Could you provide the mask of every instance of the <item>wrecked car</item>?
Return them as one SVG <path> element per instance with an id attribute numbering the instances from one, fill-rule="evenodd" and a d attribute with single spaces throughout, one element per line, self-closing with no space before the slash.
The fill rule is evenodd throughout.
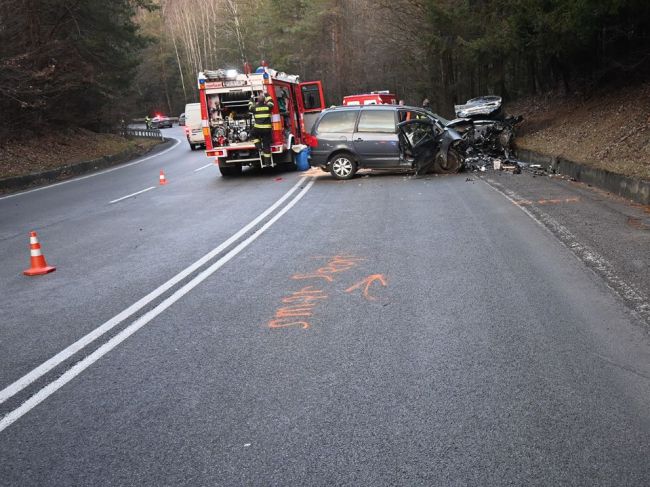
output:
<path id="1" fill-rule="evenodd" d="M 420 108 L 394 105 L 369 105 L 365 106 L 344 106 L 331 108 L 322 112 L 312 128 L 310 165 L 331 173 L 337 179 L 351 179 L 359 169 L 416 171 L 420 174 L 431 170 L 443 173 L 459 172 L 463 163 L 462 155 L 455 145 L 462 142 L 462 137 L 455 130 L 447 127 L 431 113 Z"/>
<path id="2" fill-rule="evenodd" d="M 466 104 L 455 106 L 456 117 L 460 117 L 451 122 L 463 135 L 468 151 L 468 156 L 478 154 L 490 157 L 503 157 L 509 160 L 512 156 L 512 150 L 511 146 L 515 135 L 515 126 L 522 121 L 524 117 L 504 116 L 502 105 L 502 98 L 498 96 L 484 96 L 468 100 Z"/>

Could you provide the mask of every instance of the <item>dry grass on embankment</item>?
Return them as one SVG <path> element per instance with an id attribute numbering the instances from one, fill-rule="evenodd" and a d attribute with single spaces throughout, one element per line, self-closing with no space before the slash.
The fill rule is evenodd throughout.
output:
<path id="1" fill-rule="evenodd" d="M 518 130 L 517 147 L 555 156 L 561 156 L 572 161 L 598 167 L 619 174 L 650 180 L 650 83 L 638 86 L 611 90 L 593 95 L 586 99 L 578 96 L 566 97 L 543 96 L 531 98 L 510 104 L 507 108 L 508 113 L 524 115 L 525 119 Z"/>
<path id="2" fill-rule="evenodd" d="M 28 141 L 12 142 L 0 147 L 0 179 L 37 173 L 66 166 L 80 162 L 98 159 L 104 156 L 117 154 L 128 149 L 139 149 L 138 152 L 145 152 L 162 141 L 153 139 L 136 139 L 130 140 L 111 134 L 100 134 L 80 129 L 61 133 L 48 133 L 34 137 Z"/>

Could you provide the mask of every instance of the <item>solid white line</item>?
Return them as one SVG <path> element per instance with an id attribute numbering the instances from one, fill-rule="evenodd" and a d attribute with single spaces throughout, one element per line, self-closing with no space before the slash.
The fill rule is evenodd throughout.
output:
<path id="1" fill-rule="evenodd" d="M 140 191 L 139 191 L 123 197 L 110 201 L 109 204 L 112 204 L 126 199 L 143 193 L 151 190 L 155 189 L 155 186 L 153 186 Z"/>
<path id="2" fill-rule="evenodd" d="M 154 308 L 146 313 L 81 361 L 77 363 L 58 378 L 40 390 L 17 408 L 13 410 L 0 420 L 0 432 L 5 429 L 70 381 L 152 320 L 213 274 L 252 243 L 298 202 L 314 184 L 314 180 L 310 180 L 308 184 L 284 207 L 265 224 L 246 239 L 217 261 L 171 295 Z"/>
<path id="3" fill-rule="evenodd" d="M 47 373 L 52 369 L 119 324 L 170 289 L 231 245 L 254 227 L 276 209 L 294 193 L 305 180 L 304 176 L 289 190 L 271 206 L 252 221 L 217 247 L 138 301 L 110 319 L 92 331 L 8 386 L 0 392 L 0 404 L 13 396 Z"/>
<path id="4" fill-rule="evenodd" d="M 194 172 L 198 172 L 204 169 L 214 165 L 213 163 L 210 163 L 198 168 L 194 170 Z"/>
<path id="5" fill-rule="evenodd" d="M 39 191 L 74 182 L 105 174 L 128 167 L 139 164 L 148 160 L 162 155 L 172 150 L 181 143 L 182 140 L 171 137 L 167 138 L 173 138 L 176 142 L 173 146 L 160 152 L 129 163 L 119 165 L 115 167 L 83 176 L 36 188 L 29 190 L 0 197 L 0 200 L 11 198 Z"/>

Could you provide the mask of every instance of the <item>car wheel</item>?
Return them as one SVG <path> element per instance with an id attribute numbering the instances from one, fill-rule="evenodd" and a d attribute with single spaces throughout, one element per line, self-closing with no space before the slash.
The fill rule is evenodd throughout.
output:
<path id="1" fill-rule="evenodd" d="M 462 159 L 460 155 L 456 150 L 450 149 L 447 155 L 446 162 L 443 158 L 442 154 L 439 152 L 436 156 L 433 167 L 435 172 L 443 174 L 448 174 L 457 173 L 461 169 L 462 163 Z"/>
<path id="2" fill-rule="evenodd" d="M 194 151 L 196 150 L 196 146 L 194 144 L 190 143 L 189 146 L 190 144 L 190 148 L 193 152 Z"/>
<path id="3" fill-rule="evenodd" d="M 237 164 L 232 166 L 225 166 L 220 163 L 219 168 L 220 172 L 223 177 L 234 177 L 242 175 L 242 168 L 241 164 Z"/>
<path id="4" fill-rule="evenodd" d="M 329 163 L 330 171 L 333 177 L 340 180 L 347 180 L 353 178 L 357 170 L 357 164 L 350 154 L 346 153 L 339 153 L 330 159 Z"/>

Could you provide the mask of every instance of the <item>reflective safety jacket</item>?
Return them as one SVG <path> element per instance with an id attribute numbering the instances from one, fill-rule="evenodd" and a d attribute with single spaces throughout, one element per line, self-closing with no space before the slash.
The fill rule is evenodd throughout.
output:
<path id="1" fill-rule="evenodd" d="M 256 103 L 251 101 L 249 105 L 249 110 L 252 114 L 254 119 L 254 128 L 261 129 L 272 129 L 271 113 L 274 105 L 271 97 L 267 96 L 263 103 Z"/>

